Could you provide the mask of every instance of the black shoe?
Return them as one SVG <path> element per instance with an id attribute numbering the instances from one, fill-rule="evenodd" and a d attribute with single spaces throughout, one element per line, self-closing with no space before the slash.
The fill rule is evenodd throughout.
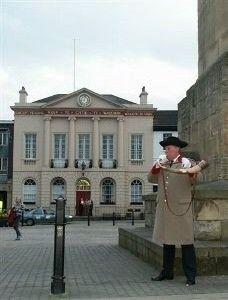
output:
<path id="1" fill-rule="evenodd" d="M 163 271 L 156 277 L 151 277 L 151 280 L 154 281 L 170 280 L 173 280 L 174 277 L 172 273 L 172 275 L 168 275 Z"/>
<path id="2" fill-rule="evenodd" d="M 186 286 L 196 285 L 195 284 L 195 279 L 189 280 L 189 278 L 186 282 Z"/>

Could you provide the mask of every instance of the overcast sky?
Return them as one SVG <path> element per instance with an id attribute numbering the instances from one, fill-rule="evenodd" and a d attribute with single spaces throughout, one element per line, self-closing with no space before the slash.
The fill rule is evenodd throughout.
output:
<path id="1" fill-rule="evenodd" d="M 195 81 L 197 77 L 197 0 L 112 0 L 52 1 L 0 0 L 1 32 L 1 39 L 0 100 L 1 104 L 0 119 L 13 119 L 13 114 L 9 107 L 18 101 L 19 96 L 18 92 L 22 85 L 27 89 L 29 102 L 60 93 L 69 93 L 73 91 L 74 83 L 74 39 L 76 39 L 76 90 L 85 87 L 102 94 L 111 94 L 139 103 L 139 95 L 143 85 L 147 89 L 149 102 L 159 109 L 177 109 L 177 104 L 185 95 L 186 91 Z"/>

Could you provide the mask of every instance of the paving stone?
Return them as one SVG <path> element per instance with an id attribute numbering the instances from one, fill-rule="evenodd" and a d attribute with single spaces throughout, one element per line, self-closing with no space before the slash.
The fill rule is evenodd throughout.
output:
<path id="1" fill-rule="evenodd" d="M 184 285 L 186 279 L 182 276 L 178 276 L 172 281 L 154 283 L 150 281 L 151 275 L 157 273 L 154 268 L 118 246 L 118 226 L 131 228 L 131 224 L 122 221 L 118 222 L 116 226 L 112 226 L 112 222 L 106 221 L 91 222 L 91 226 L 87 227 L 87 222 L 82 221 L 67 225 L 66 232 L 65 265 L 66 294 L 59 296 L 50 295 L 51 280 L 53 264 L 53 257 L 54 225 L 39 225 L 31 227 L 23 227 L 23 240 L 14 242 L 15 234 L 12 228 L 0 228 L 0 300 L 15 299 L 35 299 L 127 299 L 165 299 L 228 299 L 228 276 L 205 276 L 199 277 L 195 286 L 188 288 Z M 143 222 L 138 221 L 135 226 L 144 226 Z"/>

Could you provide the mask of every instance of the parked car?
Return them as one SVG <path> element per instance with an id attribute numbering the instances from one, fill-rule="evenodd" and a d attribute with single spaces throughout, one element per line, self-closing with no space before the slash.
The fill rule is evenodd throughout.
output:
<path id="1" fill-rule="evenodd" d="M 34 225 L 37 223 L 53 223 L 55 220 L 55 212 L 51 210 L 49 210 L 49 211 L 41 207 L 28 211 L 24 211 L 23 218 L 23 223 L 24 223 L 30 226 Z M 71 221 L 73 217 L 70 215 L 65 214 L 65 218 L 67 222 Z"/>

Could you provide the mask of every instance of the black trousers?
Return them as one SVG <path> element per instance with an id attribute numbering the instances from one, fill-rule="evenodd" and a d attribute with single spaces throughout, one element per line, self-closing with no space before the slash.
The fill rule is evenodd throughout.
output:
<path id="1" fill-rule="evenodd" d="M 194 280 L 196 275 L 196 260 L 195 249 L 193 244 L 190 244 L 186 245 L 181 245 L 182 249 L 182 264 L 183 268 L 186 278 L 190 280 Z M 163 247 L 163 269 L 167 276 L 173 276 L 174 265 L 175 255 L 175 245 L 170 245 L 164 244 Z"/>

